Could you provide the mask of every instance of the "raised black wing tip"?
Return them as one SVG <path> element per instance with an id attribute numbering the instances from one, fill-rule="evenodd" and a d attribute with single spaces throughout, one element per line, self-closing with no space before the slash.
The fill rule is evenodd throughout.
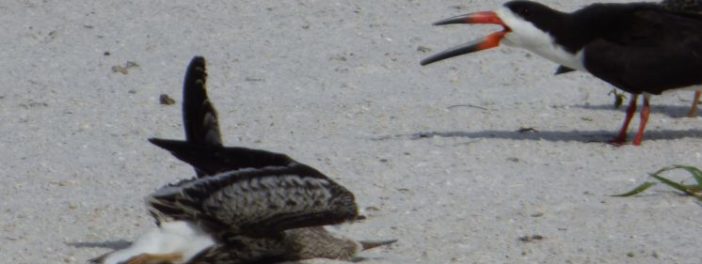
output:
<path id="1" fill-rule="evenodd" d="M 151 143 L 157 146 L 166 150 L 173 151 L 176 146 L 179 145 L 183 145 L 187 144 L 187 142 L 180 140 L 175 140 L 156 138 L 148 138 L 147 140 Z"/>
<path id="2" fill-rule="evenodd" d="M 97 257 L 87 260 L 87 263 L 94 264 L 103 264 L 105 260 L 112 252 L 107 252 L 109 253 L 106 253 Z"/>
<path id="3" fill-rule="evenodd" d="M 191 60 L 191 65 L 196 64 L 203 64 L 203 66 L 206 62 L 204 56 L 199 55 L 195 55 Z"/>
<path id="4" fill-rule="evenodd" d="M 150 138 L 146 139 L 151 143 L 154 144 L 158 144 L 157 142 L 165 141 L 165 139 L 155 138 Z"/>
<path id="5" fill-rule="evenodd" d="M 389 239 L 391 240 L 373 241 L 359 241 L 359 242 L 362 246 L 362 250 L 366 250 L 382 246 L 392 245 L 398 241 L 397 239 Z"/>
<path id="6" fill-rule="evenodd" d="M 207 95 L 207 71 L 205 61 L 203 57 L 195 56 L 189 65 L 185 75 L 183 89 L 183 119 L 186 138 L 188 142 L 206 145 L 222 146 L 222 142 L 217 112 Z"/>
<path id="7" fill-rule="evenodd" d="M 572 72 L 577 70 L 561 65 L 560 65 L 555 72 L 554 75 L 558 75 L 567 73 Z"/>
<path id="8" fill-rule="evenodd" d="M 170 152 L 179 159 L 193 166 L 200 173 L 211 175 L 222 172 L 250 168 L 262 168 L 272 166 L 290 166 L 298 163 L 284 154 L 263 150 L 240 147 L 224 147 L 216 145 L 205 145 L 186 141 L 155 138 L 149 138 L 148 141 L 153 144 Z"/>

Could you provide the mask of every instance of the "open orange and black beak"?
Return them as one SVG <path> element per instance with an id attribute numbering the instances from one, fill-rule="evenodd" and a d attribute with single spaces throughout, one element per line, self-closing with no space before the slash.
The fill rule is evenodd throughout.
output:
<path id="1" fill-rule="evenodd" d="M 474 40 L 447 50 L 441 52 L 424 59 L 420 63 L 421 65 L 425 65 L 460 55 L 497 47 L 504 36 L 511 31 L 497 15 L 495 12 L 489 11 L 484 12 L 479 12 L 462 15 L 435 22 L 434 25 L 461 24 L 494 24 L 503 26 L 504 30 L 493 33 L 487 36 L 482 39 Z"/>

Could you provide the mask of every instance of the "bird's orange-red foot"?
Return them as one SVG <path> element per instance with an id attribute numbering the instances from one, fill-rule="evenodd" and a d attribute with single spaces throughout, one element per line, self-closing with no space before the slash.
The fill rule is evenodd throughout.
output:
<path id="1" fill-rule="evenodd" d="M 145 253 L 134 257 L 128 260 L 125 264 L 172 264 L 178 262 L 182 260 L 182 256 L 180 253 L 160 254 L 151 254 Z"/>
<path id="2" fill-rule="evenodd" d="M 690 109 L 687 115 L 689 117 L 695 117 L 698 115 L 697 112 L 697 106 L 699 102 L 700 98 L 700 97 L 702 94 L 702 92 L 698 91 L 696 91 L 694 95 L 694 98 Z"/>
<path id="3" fill-rule="evenodd" d="M 617 146 L 623 145 L 626 141 L 627 137 L 627 133 L 629 125 L 637 108 L 638 95 L 632 93 L 626 112 L 626 116 L 623 124 L 617 137 L 609 141 L 610 144 Z"/>
<path id="4" fill-rule="evenodd" d="M 639 129 L 632 143 L 633 145 L 638 146 L 642 144 L 645 128 L 647 124 L 650 113 L 650 108 L 649 97 L 651 96 L 644 95 L 643 107 L 642 108 L 640 114 L 640 120 Z"/>
<path id="5" fill-rule="evenodd" d="M 607 142 L 607 143 L 617 147 L 622 146 L 626 143 L 626 138 L 621 139 L 620 137 L 616 137 L 608 141 Z"/>

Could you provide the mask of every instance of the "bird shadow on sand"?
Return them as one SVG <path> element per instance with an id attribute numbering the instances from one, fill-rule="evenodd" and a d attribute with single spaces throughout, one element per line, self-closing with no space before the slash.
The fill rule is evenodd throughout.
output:
<path id="1" fill-rule="evenodd" d="M 616 135 L 616 130 L 608 131 L 603 130 L 595 131 L 541 131 L 537 128 L 532 130 L 524 131 L 488 130 L 471 132 L 467 131 L 432 131 L 420 132 L 409 134 L 400 134 L 376 137 L 370 139 L 374 141 L 396 140 L 400 139 L 419 140 L 438 137 L 453 138 L 488 139 L 532 140 L 541 140 L 557 142 L 560 141 L 574 141 L 588 143 L 605 143 Z M 695 129 L 693 130 L 654 130 L 646 131 L 644 141 L 659 140 L 670 140 L 686 138 L 702 138 L 702 130 Z M 628 137 L 633 138 L 634 133 L 630 132 Z"/>
<path id="2" fill-rule="evenodd" d="M 78 248 L 106 248 L 110 249 L 115 250 L 123 249 L 129 247 L 132 243 L 128 241 L 124 240 L 117 240 L 115 241 L 90 242 L 66 242 L 67 245 Z"/>
<path id="3" fill-rule="evenodd" d="M 690 109 L 690 105 L 655 105 L 655 102 L 652 102 L 651 107 L 651 112 L 655 114 L 663 114 L 668 116 L 672 118 L 683 118 L 687 117 L 687 114 Z M 625 101 L 623 105 L 619 108 L 615 108 L 612 104 L 588 105 L 575 105 L 571 107 L 592 110 L 602 110 L 615 111 L 622 112 L 622 118 L 624 118 L 624 113 L 626 109 L 628 102 Z M 641 107 L 640 102 L 637 110 L 640 110 Z"/>

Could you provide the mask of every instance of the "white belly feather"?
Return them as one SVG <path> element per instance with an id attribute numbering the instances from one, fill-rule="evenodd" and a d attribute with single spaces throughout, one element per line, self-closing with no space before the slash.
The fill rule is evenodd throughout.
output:
<path id="1" fill-rule="evenodd" d="M 147 253 L 152 254 L 159 254 L 180 253 L 183 257 L 183 261 L 174 264 L 184 263 L 204 249 L 214 245 L 213 239 L 198 227 L 189 222 L 181 221 L 174 221 L 162 223 L 161 227 L 151 230 L 143 235 L 131 245 L 124 249 L 115 251 L 107 256 L 104 260 L 103 264 L 119 264 L 141 254 Z"/>

